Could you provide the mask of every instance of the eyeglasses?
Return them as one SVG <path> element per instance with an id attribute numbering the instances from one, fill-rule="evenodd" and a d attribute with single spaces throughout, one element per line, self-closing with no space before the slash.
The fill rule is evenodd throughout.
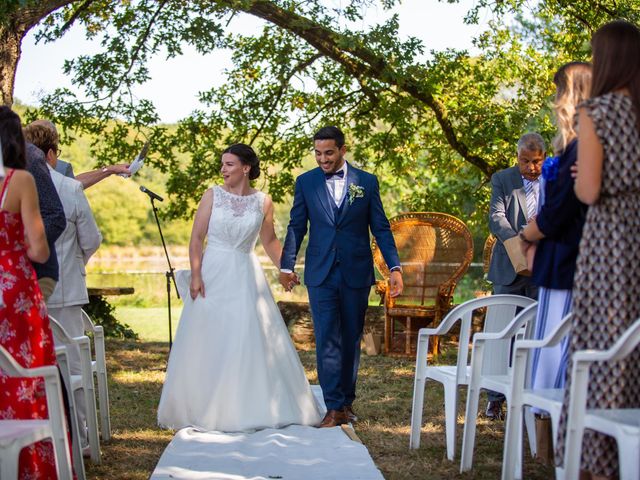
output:
<path id="1" fill-rule="evenodd" d="M 55 147 L 51 146 L 48 148 L 45 147 L 41 149 L 48 155 L 48 152 L 54 152 L 57 158 L 58 156 L 58 158 L 62 155 L 62 151 L 59 147 Z"/>

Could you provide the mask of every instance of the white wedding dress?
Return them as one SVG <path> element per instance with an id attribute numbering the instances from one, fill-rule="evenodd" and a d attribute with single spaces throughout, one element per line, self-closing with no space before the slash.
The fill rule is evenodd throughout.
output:
<path id="1" fill-rule="evenodd" d="M 207 245 L 203 255 L 202 272 L 206 295 L 192 300 L 188 291 L 189 275 L 179 275 L 178 285 L 185 303 L 169 360 L 158 412 L 159 426 L 176 429 L 189 426 L 205 431 L 233 432 L 282 427 L 290 424 L 317 425 L 320 421 L 320 413 L 296 351 L 254 251 L 255 244 L 264 218 L 263 209 L 265 195 L 261 191 L 245 197 L 232 194 L 217 186 L 213 190 L 214 201 L 208 228 Z"/>

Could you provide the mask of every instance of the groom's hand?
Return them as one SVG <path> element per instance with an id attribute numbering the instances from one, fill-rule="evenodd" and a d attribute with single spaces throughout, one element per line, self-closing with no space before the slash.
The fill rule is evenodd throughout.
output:
<path id="1" fill-rule="evenodd" d="M 402 294 L 403 290 L 403 281 L 401 272 L 398 270 L 396 270 L 391 272 L 389 281 L 390 285 L 390 296 L 394 298 Z"/>
<path id="2" fill-rule="evenodd" d="M 280 272 L 279 276 L 279 280 L 285 291 L 290 292 L 293 288 L 295 286 L 299 284 L 299 280 L 297 274 L 294 272 L 288 273 Z"/>

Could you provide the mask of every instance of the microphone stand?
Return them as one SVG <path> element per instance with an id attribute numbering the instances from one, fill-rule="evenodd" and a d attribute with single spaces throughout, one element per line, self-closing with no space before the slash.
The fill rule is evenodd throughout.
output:
<path id="1" fill-rule="evenodd" d="M 173 282 L 178 300 L 180 299 L 180 295 L 178 291 L 174 273 L 174 269 L 171 264 L 166 245 L 157 213 L 157 208 L 154 202 L 154 197 L 149 196 L 162 244 L 169 269 L 169 270 L 165 272 L 166 282 L 168 316 L 169 338 L 169 348 L 171 351 L 172 345 L 172 328 L 171 305 L 171 283 Z"/>

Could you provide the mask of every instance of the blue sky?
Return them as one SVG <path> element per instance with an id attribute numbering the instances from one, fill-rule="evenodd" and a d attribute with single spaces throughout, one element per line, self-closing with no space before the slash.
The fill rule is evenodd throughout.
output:
<path id="1" fill-rule="evenodd" d="M 216 51 L 204 56 L 187 47 L 183 56 L 168 60 L 161 56 L 154 58 L 150 63 L 151 80 L 139 88 L 138 94 L 153 101 L 163 122 L 173 122 L 185 116 L 198 107 L 197 93 L 219 84 L 224 80 L 223 69 L 230 66 L 230 52 Z M 25 103 L 36 105 L 41 94 L 60 86 L 73 88 L 62 72 L 63 60 L 94 51 L 97 47 L 84 39 L 83 30 L 74 27 L 64 38 L 52 44 L 35 44 L 34 31 L 29 34 L 22 44 L 22 53 L 16 76 L 15 97 Z M 474 0 L 461 0 L 459 4 L 440 3 L 435 0 L 404 0 L 396 10 L 400 17 L 400 33 L 402 37 L 415 36 L 423 41 L 426 51 L 452 48 L 472 50 L 472 38 L 481 32 L 483 27 L 463 25 L 464 14 L 473 4 Z M 259 20 L 247 15 L 237 15 L 233 21 L 233 28 L 240 32 L 253 32 L 260 24 Z M 378 23 L 388 16 L 381 8 L 368 10 L 367 22 Z M 179 89 L 174 88 L 176 84 L 180 85 Z"/>

